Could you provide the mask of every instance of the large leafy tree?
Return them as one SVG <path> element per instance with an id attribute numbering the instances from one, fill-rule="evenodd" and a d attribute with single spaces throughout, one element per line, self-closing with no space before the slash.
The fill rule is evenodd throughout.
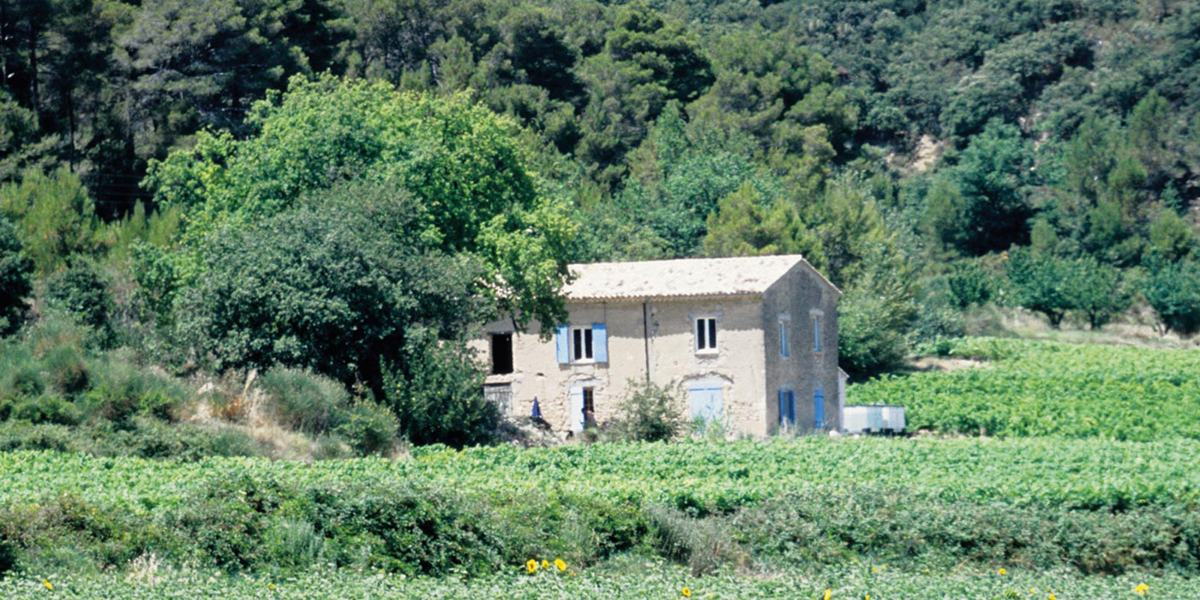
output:
<path id="1" fill-rule="evenodd" d="M 1174 263 L 1170 263 L 1156 256 L 1151 256 L 1148 262 L 1148 275 L 1142 280 L 1141 293 L 1154 310 L 1162 333 L 1175 332 L 1185 338 L 1200 333 L 1200 263 L 1189 259 Z"/>
<path id="2" fill-rule="evenodd" d="M 32 263 L 24 256 L 22 244 L 13 227 L 4 218 L 0 218 L 0 336 L 6 335 L 16 330 L 26 309 L 25 298 L 30 295 L 32 290 L 31 283 Z"/>
<path id="3" fill-rule="evenodd" d="M 479 262 L 443 251 L 435 241 L 419 234 L 427 208 L 408 192 L 379 183 L 349 183 L 311 197 L 303 206 L 271 216 L 245 228 L 229 224 L 202 249 L 203 270 L 176 303 L 176 332 L 198 359 L 211 360 L 215 369 L 261 367 L 277 364 L 309 368 L 352 384 L 361 381 L 381 395 L 383 380 L 380 361 L 391 361 L 401 355 L 414 328 L 430 329 L 451 339 L 479 316 L 479 303 L 469 290 L 478 273 Z"/>
<path id="4" fill-rule="evenodd" d="M 560 292 L 574 228 L 561 202 L 543 192 L 540 182 L 527 170 L 525 150 L 518 142 L 522 133 L 515 124 L 460 95 L 443 98 L 399 92 L 384 82 L 343 82 L 329 75 L 314 79 L 294 78 L 287 92 L 256 103 L 248 121 L 254 133 L 244 142 L 225 135 L 201 134 L 195 149 L 178 152 L 153 165 L 149 181 L 160 203 L 184 207 L 187 245 L 194 250 L 211 243 L 210 236 L 226 227 L 252 224 L 293 207 L 302 194 L 329 188 L 341 182 L 358 180 L 389 185 L 410 192 L 420 209 L 418 216 L 395 236 L 417 236 L 442 252 L 466 255 L 484 266 L 472 291 L 492 300 L 493 308 L 509 313 L 520 327 L 536 318 L 545 331 L 564 318 Z M 181 275 L 186 279 L 207 267 L 185 257 Z"/>
<path id="5" fill-rule="evenodd" d="M 942 241 L 950 243 L 965 253 L 976 255 L 1005 249 L 1014 244 L 1027 243 L 1029 234 L 1028 221 L 1034 214 L 1027 197 L 1031 179 L 1032 157 L 1025 146 L 1018 128 L 993 119 L 957 158 L 957 164 L 939 176 L 946 179 L 933 187 L 934 193 L 927 198 L 926 217 L 929 226 Z"/>

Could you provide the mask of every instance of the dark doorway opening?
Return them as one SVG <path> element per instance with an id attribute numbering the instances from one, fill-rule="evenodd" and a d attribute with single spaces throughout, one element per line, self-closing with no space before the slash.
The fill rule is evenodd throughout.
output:
<path id="1" fill-rule="evenodd" d="M 513 364 L 513 358 L 512 337 L 511 333 L 491 334 L 491 353 L 492 363 L 491 374 L 510 374 L 514 371 Z"/>
<path id="2" fill-rule="evenodd" d="M 583 395 L 583 402 L 584 424 L 585 428 L 591 428 L 596 427 L 594 395 L 594 388 L 590 387 L 584 387 L 582 391 Z"/>

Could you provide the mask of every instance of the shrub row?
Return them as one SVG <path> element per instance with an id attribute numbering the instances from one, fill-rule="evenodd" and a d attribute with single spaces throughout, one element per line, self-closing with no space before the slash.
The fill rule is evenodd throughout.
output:
<path id="1" fill-rule="evenodd" d="M 626 551 L 659 556 L 690 566 L 697 575 L 729 565 L 780 568 L 824 567 L 854 560 L 907 567 L 949 569 L 964 565 L 985 568 L 1072 569 L 1085 574 L 1120 574 L 1132 569 L 1187 572 L 1200 567 L 1200 509 L 1156 506 L 1116 512 L 931 499 L 901 490 L 865 486 L 821 487 L 782 495 L 728 514 L 697 517 L 673 507 L 642 506 L 559 491 L 528 494 L 473 494 L 419 486 L 400 480 L 293 485 L 271 475 L 230 471 L 211 476 L 205 484 L 166 505 L 133 512 L 97 505 L 67 493 L 38 504 L 0 507 L 0 567 L 42 570 L 123 567 L 136 557 L 151 552 L 175 564 L 238 571 L 272 571 L 328 565 L 382 570 L 413 575 L 485 574 L 536 556 L 558 556 L 575 565 L 589 565 Z"/>

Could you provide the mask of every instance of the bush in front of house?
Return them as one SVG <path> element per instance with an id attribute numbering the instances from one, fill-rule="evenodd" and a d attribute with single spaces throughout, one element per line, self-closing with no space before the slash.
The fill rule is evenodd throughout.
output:
<path id="1" fill-rule="evenodd" d="M 618 421 L 611 429 L 616 438 L 632 441 L 666 441 L 676 437 L 684 426 L 684 421 L 680 414 L 679 407 L 683 405 L 683 401 L 670 383 L 660 386 L 650 381 L 629 379 L 626 393 L 618 405 Z"/>
<path id="2" fill-rule="evenodd" d="M 458 448 L 492 443 L 498 435 L 500 420 L 497 406 L 484 398 L 482 391 L 484 372 L 462 342 L 438 341 L 435 331 L 425 329 L 413 329 L 408 332 L 409 338 L 401 353 L 401 359 L 385 368 L 384 404 L 395 413 L 400 425 L 400 434 L 411 443 L 421 445 L 440 443 Z"/>

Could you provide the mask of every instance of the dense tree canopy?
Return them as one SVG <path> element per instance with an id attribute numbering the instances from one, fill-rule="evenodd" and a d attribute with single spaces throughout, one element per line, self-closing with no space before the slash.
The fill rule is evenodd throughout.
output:
<path id="1" fill-rule="evenodd" d="M 194 286 L 186 290 L 177 305 L 177 331 L 198 358 L 213 357 L 217 369 L 263 367 L 279 364 L 309 368 L 351 384 L 360 379 L 377 391 L 382 390 L 381 360 L 396 356 L 415 327 L 428 327 L 452 337 L 479 316 L 479 306 L 469 289 L 479 266 L 439 250 L 434 243 L 420 235 L 396 235 L 396 231 L 418 232 L 424 208 L 408 193 L 377 184 L 346 184 L 312 197 L 296 209 L 271 216 L 243 229 L 228 224 L 202 251 L 203 268 Z"/>
<path id="2" fill-rule="evenodd" d="M 10 221 L 22 262 L 33 266 L 32 306 L 41 311 L 49 283 L 93 267 L 114 302 L 109 320 L 148 348 L 176 356 L 179 342 L 221 367 L 283 362 L 321 369 L 346 381 L 366 375 L 378 388 L 377 355 L 315 359 L 328 340 L 279 332 L 302 325 L 305 312 L 342 324 L 343 313 L 324 313 L 360 291 L 347 283 L 325 290 L 303 277 L 276 287 L 247 280 L 264 260 L 302 269 L 257 240 L 263 236 L 312 260 L 354 262 L 396 285 L 402 275 L 345 248 L 327 257 L 300 238 L 342 232 L 376 208 L 344 200 L 349 188 L 402 198 L 404 219 L 373 249 L 470 278 L 446 306 L 472 299 L 471 317 L 479 321 L 509 311 L 520 325 L 560 321 L 567 262 L 802 252 L 845 291 L 844 357 L 858 375 L 884 370 L 901 358 L 913 340 L 954 334 L 954 315 L 986 301 L 1024 305 L 1057 325 L 1086 322 L 1098 328 L 1136 302 L 1154 308 L 1163 328 L 1190 333 L 1196 301 L 1188 285 L 1198 255 L 1196 204 L 1200 197 L 1200 11 L 1195 2 L 1044 0 L 824 0 L 667 2 L 571 0 L 0 0 L 0 218 Z M 247 290 L 244 300 L 284 316 L 274 329 L 255 328 L 209 306 L 203 323 L 178 307 L 233 293 L 235 284 Z M 397 366 L 392 378 L 441 391 L 386 390 L 397 413 L 467 393 L 453 381 Z M 421 323 L 422 346 L 404 349 L 413 365 L 427 364 L 462 328 L 405 311 L 394 331 Z M 229 272 L 227 264 L 242 264 L 251 275 Z M 296 306 L 273 304 L 293 295 Z"/>
<path id="3" fill-rule="evenodd" d="M 413 219 L 393 230 L 396 235 L 413 236 L 447 253 L 468 253 L 486 267 L 474 291 L 491 297 L 499 308 L 512 311 L 518 324 L 537 319 L 545 329 L 561 319 L 562 306 L 557 294 L 566 271 L 566 254 L 573 228 L 560 202 L 543 194 L 536 179 L 527 170 L 525 152 L 517 143 L 520 134 L 514 124 L 459 95 L 442 98 L 395 91 L 388 83 L 343 82 L 327 75 L 314 80 L 295 78 L 287 92 L 257 103 L 247 121 L 254 135 L 242 142 L 226 134 L 201 134 L 195 149 L 173 153 L 163 162 L 153 164 L 149 180 L 161 205 L 183 207 L 187 238 L 198 249 L 222 228 L 254 224 L 290 209 L 304 193 L 327 189 L 344 181 L 367 181 L 411 192 L 415 206 Z"/>

